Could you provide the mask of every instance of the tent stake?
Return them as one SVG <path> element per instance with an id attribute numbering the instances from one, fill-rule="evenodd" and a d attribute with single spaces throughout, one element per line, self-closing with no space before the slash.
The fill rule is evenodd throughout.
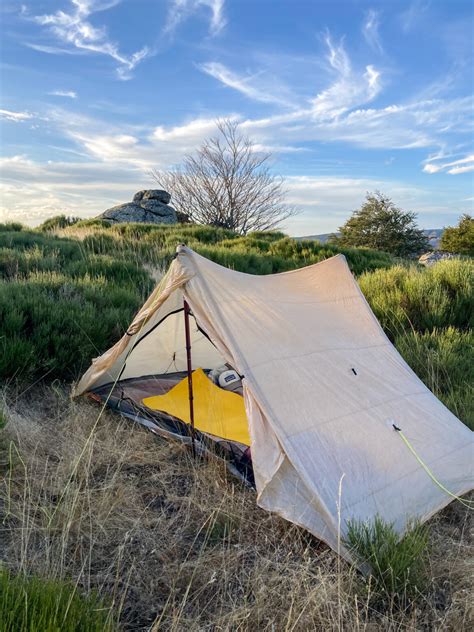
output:
<path id="1" fill-rule="evenodd" d="M 188 389 L 189 397 L 189 407 L 191 426 L 192 449 L 193 457 L 196 457 L 195 437 L 194 414 L 193 395 L 192 372 L 191 345 L 191 341 L 189 319 L 190 308 L 186 300 L 184 298 L 184 311 L 185 333 L 186 344 L 187 364 Z"/>

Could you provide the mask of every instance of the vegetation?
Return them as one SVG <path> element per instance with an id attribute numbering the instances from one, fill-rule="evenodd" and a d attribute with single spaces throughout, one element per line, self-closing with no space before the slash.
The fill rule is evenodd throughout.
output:
<path id="1" fill-rule="evenodd" d="M 113 226 L 93 219 L 45 232 L 11 224 L 0 226 L 0 379 L 9 383 L 0 393 L 0 562 L 7 562 L 11 571 L 0 571 L 0 604 L 9 611 L 18 606 L 22 613 L 21 626 L 10 630 L 71 630 L 63 606 L 90 629 L 114 630 L 111 611 L 123 630 L 203 630 L 460 629 L 467 627 L 473 585 L 467 509 L 455 501 L 431 522 L 429 529 L 417 527 L 400 541 L 391 525 L 352 523 L 346 544 L 371 571 L 367 580 L 304 530 L 256 507 L 254 494 L 234 480 L 219 462 L 193 461 L 185 448 L 159 439 L 147 431 L 85 401 L 70 401 L 67 383 L 119 337 L 171 259 L 177 243 L 185 242 L 203 255 L 241 271 L 262 274 L 278 272 L 317 262 L 342 251 L 377 317 L 408 363 L 457 416 L 473 429 L 473 331 L 474 263 L 467 258 L 442 261 L 427 269 L 401 262 L 382 252 L 291 240 L 281 233 L 253 233 L 243 237 L 227 229 L 193 225 L 161 226 L 126 224 Z"/>
<path id="2" fill-rule="evenodd" d="M 42 578 L 19 575 L 14 576 L 4 569 L 0 569 L 0 618 L 2 632 L 29 632 L 33 631 L 50 632 L 113 632 L 116 628 L 110 618 L 110 611 L 93 595 L 83 598 L 74 586 L 62 581 L 46 580 Z"/>
<path id="3" fill-rule="evenodd" d="M 449 227 L 445 229 L 442 235 L 440 243 L 440 249 L 453 253 L 474 256 L 474 218 L 467 214 L 465 214 L 460 217 L 457 227 Z"/>
<path id="4" fill-rule="evenodd" d="M 39 230 L 46 232 L 51 231 L 58 229 L 65 228 L 74 224 L 80 221 L 80 217 L 67 216 L 63 214 L 62 215 L 58 215 L 48 219 L 42 224 L 39 226 Z"/>
<path id="5" fill-rule="evenodd" d="M 415 225 L 416 213 L 406 212 L 396 207 L 390 198 L 379 192 L 367 194 L 366 201 L 359 210 L 354 211 L 351 216 L 339 230 L 339 235 L 331 238 L 335 243 L 348 247 L 365 247 L 388 252 L 398 257 L 412 257 L 429 250 L 429 242 L 423 231 Z"/>
<path id="6" fill-rule="evenodd" d="M 474 261 L 453 259 L 439 262 L 427 269 L 411 265 L 397 265 L 385 270 L 379 270 L 361 275 L 359 282 L 363 292 L 384 329 L 393 341 L 399 334 L 410 331 L 421 333 L 444 329 L 451 326 L 465 331 L 474 325 Z"/>
<path id="7" fill-rule="evenodd" d="M 235 480 L 218 461 L 193 460 L 188 451 L 106 411 L 98 420 L 98 407 L 84 400 L 70 402 L 67 391 L 55 386 L 25 392 L 12 391 L 5 437 L 14 447 L 9 473 L 0 484 L 0 511 L 3 515 L 0 554 L 16 572 L 28 572 L 40 577 L 71 577 L 81 594 L 95 589 L 100 596 L 106 596 L 123 629 L 137 632 L 221 630 L 372 630 L 468 629 L 472 590 L 472 542 L 469 535 L 469 511 L 459 503 L 453 503 L 430 523 L 430 545 L 426 549 L 427 585 L 408 600 L 389 598 L 372 578 L 367 580 L 306 531 L 256 506 L 254 493 Z M 401 563 L 394 543 L 384 568 L 401 568 Z M 391 571 L 382 576 L 390 590 Z M 400 553 L 401 559 L 409 559 L 408 553 Z"/>
<path id="8" fill-rule="evenodd" d="M 425 525 L 413 525 L 401 539 L 393 525 L 385 523 L 380 517 L 376 517 L 373 523 L 349 522 L 346 544 L 361 565 L 368 565 L 372 584 L 372 598 L 395 599 L 405 605 L 411 600 L 426 589 L 427 579 L 426 569 L 427 551 L 429 531 Z"/>
<path id="9" fill-rule="evenodd" d="M 255 144 L 241 133 L 237 122 L 230 120 L 217 121 L 218 135 L 207 140 L 203 144 L 195 153 L 185 156 L 182 165 L 173 171 L 155 173 L 155 177 L 160 186 L 173 193 L 173 204 L 181 215 L 189 214 L 190 220 L 197 223 L 230 229 L 244 235 L 252 231 L 275 229 L 286 219 L 295 214 L 296 210 L 285 203 L 285 192 L 282 179 L 273 175 L 269 166 L 271 154 L 256 150 Z"/>
<path id="10" fill-rule="evenodd" d="M 199 226 L 163 226 L 127 224 L 110 227 L 105 222 L 80 222 L 54 234 L 28 230 L 4 230 L 0 225 L 0 378 L 10 380 L 18 378 L 24 382 L 34 381 L 43 377 L 72 380 L 80 376 L 90 363 L 90 359 L 99 355 L 121 337 L 163 270 L 171 263 L 177 243 L 185 242 L 210 259 L 241 271 L 257 274 L 280 272 L 320 261 L 340 252 L 345 254 L 354 272 L 391 265 L 390 255 L 364 250 L 341 249 L 312 242 L 297 242 L 280 233 L 255 233 L 242 238 L 228 230 Z"/>
<path id="11" fill-rule="evenodd" d="M 460 331 L 452 326 L 445 329 L 436 329 L 423 333 L 411 332 L 397 336 L 395 343 L 399 351 L 411 367 L 436 396 L 458 417 L 474 432 L 474 334 L 472 330 Z"/>

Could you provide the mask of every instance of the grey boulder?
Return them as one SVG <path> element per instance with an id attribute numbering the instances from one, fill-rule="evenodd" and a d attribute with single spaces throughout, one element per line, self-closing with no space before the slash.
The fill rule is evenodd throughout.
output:
<path id="1" fill-rule="evenodd" d="M 156 200 L 147 200 L 143 199 L 143 201 L 139 205 L 146 210 L 159 215 L 166 215 L 171 212 L 175 212 L 174 208 L 166 204 L 164 204 Z"/>
<path id="2" fill-rule="evenodd" d="M 175 209 L 167 204 L 172 199 L 168 192 L 161 190 L 144 190 L 136 193 L 133 198 L 132 202 L 115 206 L 107 210 L 99 216 L 99 218 L 114 223 L 129 222 L 164 224 L 173 224 L 179 222 Z"/>
<path id="3" fill-rule="evenodd" d="M 171 195 L 167 191 L 163 190 L 143 190 L 138 192 L 134 195 L 133 202 L 139 203 L 143 200 L 155 200 L 164 204 L 169 204 L 171 199 Z"/>
<path id="4" fill-rule="evenodd" d="M 457 254 L 437 250 L 439 251 L 434 251 L 426 253 L 420 256 L 418 260 L 420 264 L 429 267 L 439 261 L 450 259 L 459 258 L 459 255 L 455 255 Z"/>

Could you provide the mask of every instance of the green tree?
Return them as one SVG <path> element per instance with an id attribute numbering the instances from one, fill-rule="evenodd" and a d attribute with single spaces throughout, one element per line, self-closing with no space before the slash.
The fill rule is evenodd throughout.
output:
<path id="1" fill-rule="evenodd" d="M 351 217 L 339 229 L 339 235 L 333 236 L 331 240 L 343 246 L 354 247 L 366 247 L 387 252 L 400 257 L 410 257 L 423 253 L 430 248 L 428 240 L 423 231 L 417 227 L 415 222 L 416 214 L 412 212 L 406 212 L 396 207 L 388 196 L 377 191 L 373 193 L 367 193 L 366 201 L 361 208 L 353 212 Z"/>
<path id="2" fill-rule="evenodd" d="M 78 217 L 68 216 L 64 215 L 59 215 L 49 218 L 38 227 L 38 230 L 45 232 L 56 231 L 54 230 L 65 228 L 73 225 L 82 219 Z"/>
<path id="3" fill-rule="evenodd" d="M 442 235 L 440 243 L 440 249 L 450 252 L 467 255 L 474 256 L 474 218 L 467 214 L 463 214 L 460 218 L 457 226 L 453 227 L 449 227 L 445 229 Z"/>

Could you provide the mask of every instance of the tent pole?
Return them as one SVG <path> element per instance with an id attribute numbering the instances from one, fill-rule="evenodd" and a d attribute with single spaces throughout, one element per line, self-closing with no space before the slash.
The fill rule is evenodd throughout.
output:
<path id="1" fill-rule="evenodd" d="M 194 459 L 196 455 L 195 436 L 194 414 L 193 395 L 192 372 L 191 345 L 191 341 L 189 319 L 190 308 L 186 300 L 184 298 L 184 312 L 185 334 L 186 343 L 187 365 L 188 388 L 189 398 L 189 407 L 191 426 L 192 450 Z"/>

